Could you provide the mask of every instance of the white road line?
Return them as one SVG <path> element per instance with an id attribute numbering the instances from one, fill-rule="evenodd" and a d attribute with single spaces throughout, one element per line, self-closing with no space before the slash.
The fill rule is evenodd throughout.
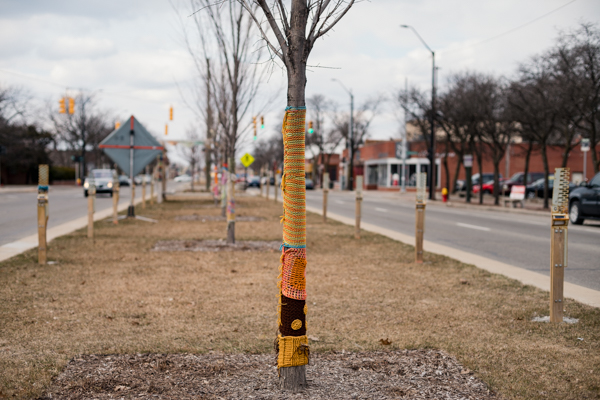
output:
<path id="1" fill-rule="evenodd" d="M 335 200 L 336 203 L 341 204 L 346 204 L 344 202 L 339 200 Z"/>
<path id="2" fill-rule="evenodd" d="M 388 212 L 388 210 L 383 208 L 380 208 L 376 207 L 375 210 L 381 212 Z"/>
<path id="3" fill-rule="evenodd" d="M 490 228 L 473 225 L 461 223 L 456 223 L 457 226 L 473 229 L 484 231 L 488 231 L 492 230 Z"/>

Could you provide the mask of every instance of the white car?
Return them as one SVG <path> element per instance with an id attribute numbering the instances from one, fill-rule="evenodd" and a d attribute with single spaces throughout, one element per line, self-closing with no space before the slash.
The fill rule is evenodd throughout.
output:
<path id="1" fill-rule="evenodd" d="M 174 182 L 191 182 L 192 179 L 191 176 L 187 175 L 180 175 L 174 178 Z"/>

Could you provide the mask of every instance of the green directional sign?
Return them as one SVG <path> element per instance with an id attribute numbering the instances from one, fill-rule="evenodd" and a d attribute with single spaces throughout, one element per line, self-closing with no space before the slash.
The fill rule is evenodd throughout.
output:
<path id="1" fill-rule="evenodd" d="M 244 166 L 244 167 L 248 168 L 254 161 L 254 157 L 251 154 L 247 153 L 241 157 L 241 161 Z"/>

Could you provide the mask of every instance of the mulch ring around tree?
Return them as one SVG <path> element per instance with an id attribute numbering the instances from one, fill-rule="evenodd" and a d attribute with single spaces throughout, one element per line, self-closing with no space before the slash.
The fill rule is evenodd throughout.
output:
<path id="1" fill-rule="evenodd" d="M 176 216 L 173 220 L 180 221 L 200 221 L 204 222 L 211 221 L 226 221 L 226 217 L 221 216 L 209 215 L 202 215 L 194 214 L 192 215 L 184 215 Z M 237 222 L 256 222 L 266 220 L 262 217 L 250 216 L 236 215 L 235 220 Z"/>
<path id="2" fill-rule="evenodd" d="M 459 364 L 455 358 L 441 351 L 433 350 L 399 350 L 388 352 L 341 353 L 313 354 L 307 370 L 308 387 L 301 393 L 294 394 L 280 391 L 278 384 L 275 355 L 225 354 L 212 353 L 201 355 L 182 354 L 86 355 L 73 358 L 40 399 L 62 399 L 154 398 L 161 399 L 353 399 L 472 399 L 501 399 L 489 391 L 484 383 Z"/>
<path id="3" fill-rule="evenodd" d="M 235 251 L 278 251 L 281 245 L 281 241 L 237 241 L 232 245 L 223 240 L 163 240 L 156 242 L 151 251 L 170 252 L 181 251 L 204 252 Z"/>

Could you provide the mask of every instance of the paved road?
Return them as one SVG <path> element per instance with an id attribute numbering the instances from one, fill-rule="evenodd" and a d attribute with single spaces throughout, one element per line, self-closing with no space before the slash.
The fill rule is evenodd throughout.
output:
<path id="1" fill-rule="evenodd" d="M 549 276 L 550 250 L 550 217 L 499 212 L 451 208 L 432 204 L 427 206 L 426 217 L 425 239 L 431 241 L 529 270 L 538 272 Z M 569 266 L 565 271 L 566 281 L 600 291 L 600 226 L 597 222 L 589 225 L 579 226 L 569 225 Z M 362 217 L 365 222 L 406 234 L 414 236 L 415 210 L 414 203 L 373 192 L 366 192 L 363 202 Z M 354 219 L 355 211 L 354 193 L 329 191 L 328 211 Z M 322 208 L 322 191 L 307 191 L 307 205 Z"/>
<path id="2" fill-rule="evenodd" d="M 7 192 L 0 194 L 0 246 L 20 239 L 27 236 L 37 233 L 37 215 L 36 204 L 37 192 Z M 83 188 L 51 186 L 49 194 L 49 206 L 50 210 L 49 229 L 83 216 L 87 215 L 87 200 L 83 195 Z M 112 198 L 105 194 L 98 194 L 96 201 L 96 211 L 112 208 Z M 127 204 L 130 200 L 131 192 L 129 187 L 121 188 L 120 204 Z M 136 191 L 136 198 L 141 199 L 141 187 L 137 186 Z M 168 191 L 173 183 L 169 182 Z M 147 196 L 149 196 L 149 190 L 147 186 Z"/>

